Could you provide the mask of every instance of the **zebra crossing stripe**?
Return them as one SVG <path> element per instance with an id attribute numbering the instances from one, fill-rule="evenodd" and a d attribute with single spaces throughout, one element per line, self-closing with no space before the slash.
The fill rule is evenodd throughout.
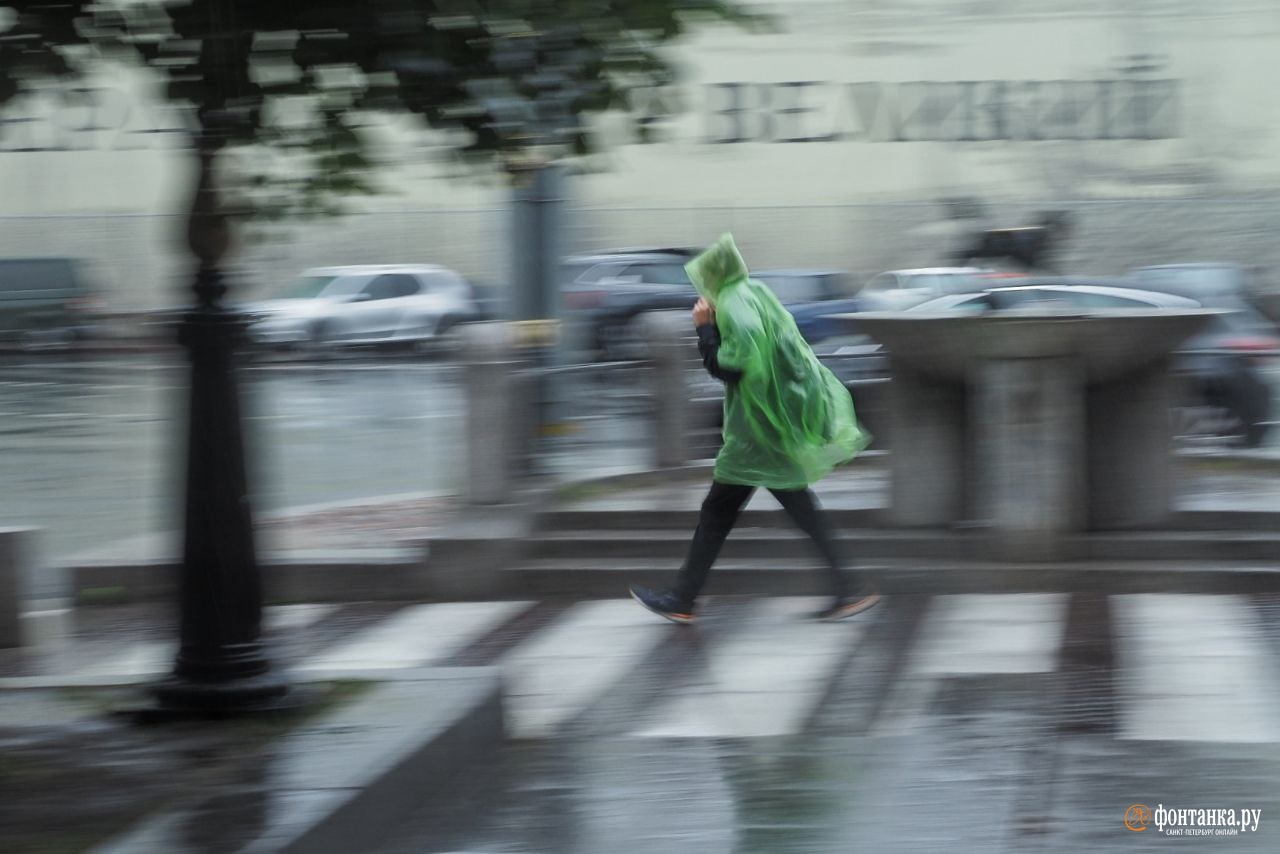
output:
<path id="1" fill-rule="evenodd" d="M 732 636 L 712 645 L 703 661 L 691 662 L 692 680 L 687 688 L 677 688 L 675 696 L 658 710 L 651 721 L 633 730 L 632 735 L 645 738 L 740 738 L 784 735 L 800 731 L 817 706 L 851 646 L 859 641 L 869 623 L 865 618 L 832 624 L 806 621 L 806 614 L 816 610 L 826 601 L 820 598 L 789 597 L 768 600 L 755 609 Z"/>
<path id="2" fill-rule="evenodd" d="M 923 721 L 939 680 L 944 677 L 985 674 L 1049 673 L 1055 670 L 1066 627 L 1068 594 L 1047 593 L 1039 594 L 962 594 L 935 597 L 921 622 L 922 630 L 910 653 L 902 678 L 897 682 L 872 727 L 873 736 L 906 735 Z"/>
<path id="3" fill-rule="evenodd" d="M 1280 704 L 1273 665 L 1266 640 L 1255 623 L 1247 597 L 1230 595 L 1138 594 L 1112 597 L 1115 620 L 1121 738 L 1140 740 L 1263 743 L 1280 741 Z"/>
<path id="4" fill-rule="evenodd" d="M 300 672 L 335 671 L 359 669 L 388 669 L 423 666 L 442 660 L 463 649 L 504 622 L 533 606 L 531 601 L 492 601 L 442 603 L 408 606 L 379 623 L 364 630 L 332 649 L 307 659 L 294 669 Z"/>
<path id="5" fill-rule="evenodd" d="M 622 725 L 631 736 L 641 738 L 743 738 L 801 732 L 873 618 L 832 625 L 806 622 L 801 615 L 818 604 L 818 599 L 778 597 L 735 606 L 725 633 L 669 626 L 626 599 L 575 604 L 552 623 L 520 641 L 497 662 L 504 675 L 508 729 L 515 738 L 547 737 L 594 705 L 625 679 L 649 679 L 655 691 L 671 688 L 652 708 Z M 1246 596 L 1142 594 L 1110 597 L 1116 657 L 1115 687 L 1120 738 L 1142 740 L 1263 743 L 1280 742 L 1280 694 L 1274 657 Z M 939 680 L 983 674 L 1030 674 L 1054 672 L 1063 642 L 1068 596 L 1064 594 L 948 595 L 932 599 L 905 665 L 871 729 L 872 736 L 901 734 L 925 723 Z M 310 673 L 423 666 L 449 658 L 532 606 L 532 602 L 472 602 L 408 606 L 332 648 L 307 658 L 298 669 Z M 175 649 L 171 640 L 134 643 L 62 676 L 31 676 L 0 679 L 0 688 L 154 677 L 171 668 Z M 266 608 L 263 624 L 272 631 L 297 630 L 329 617 L 339 605 L 301 605 Z M 683 644 L 676 682 L 666 674 L 637 672 L 637 666 L 672 632 L 690 632 L 697 643 Z"/>
<path id="6" fill-rule="evenodd" d="M 338 605 L 326 604 L 292 604 L 294 605 L 272 606 L 264 609 L 263 624 L 265 629 L 275 631 L 293 630 L 307 627 L 327 617 L 338 609 Z"/>
<path id="7" fill-rule="evenodd" d="M 498 663 L 503 675 L 508 733 L 514 738 L 541 738 L 552 734 L 556 728 L 596 701 L 631 670 L 634 664 L 656 645 L 666 633 L 676 628 L 659 620 L 628 599 L 578 603 L 555 622 L 506 654 Z"/>
<path id="8" fill-rule="evenodd" d="M 1045 593 L 1041 594 L 968 594 L 937 597 L 923 621 L 924 633 L 913 653 L 909 667 L 912 674 L 943 675 L 1025 673 L 1054 672 L 1066 627 L 1067 594 Z"/>

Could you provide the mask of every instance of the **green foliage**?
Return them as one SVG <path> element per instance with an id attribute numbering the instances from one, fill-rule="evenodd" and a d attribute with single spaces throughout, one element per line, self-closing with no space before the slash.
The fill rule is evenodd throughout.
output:
<path id="1" fill-rule="evenodd" d="M 0 105 L 18 95 L 26 81 L 72 76 L 93 62 L 114 61 L 131 54 L 163 76 L 169 101 L 192 108 L 201 145 L 273 149 L 291 161 L 281 171 L 251 170 L 245 181 L 246 194 L 273 216 L 329 207 L 335 198 L 377 190 L 365 175 L 374 162 L 357 127 L 369 111 L 409 111 L 434 128 L 456 131 L 457 153 L 467 160 L 515 173 L 543 162 L 589 153 L 597 148 L 584 118 L 590 113 L 626 107 L 632 88 L 669 86 L 676 74 L 662 48 L 701 20 L 721 20 L 755 28 L 771 22 L 726 0 L 483 0 L 155 0 L 0 0 Z M 651 129 L 643 126 L 637 135 L 644 141 Z"/>

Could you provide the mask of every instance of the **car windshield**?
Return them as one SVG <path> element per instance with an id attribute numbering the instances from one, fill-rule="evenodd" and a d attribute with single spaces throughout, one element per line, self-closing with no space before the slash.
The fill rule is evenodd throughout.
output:
<path id="1" fill-rule="evenodd" d="M 1201 300 L 1238 294 L 1241 288 L 1238 272 L 1234 267 L 1159 267 L 1136 270 L 1135 276 L 1142 288 Z"/>
<path id="2" fill-rule="evenodd" d="M 826 296 L 823 286 L 823 279 L 819 276 L 793 276 L 781 275 L 777 276 L 765 274 L 759 278 L 768 285 L 780 302 L 785 303 L 799 303 L 823 300 Z"/>
<path id="3" fill-rule="evenodd" d="M 64 259 L 7 259 L 0 261 L 0 291 L 77 291 L 77 282 L 74 263 Z"/>
<path id="4" fill-rule="evenodd" d="M 312 275 L 299 277 L 280 297 L 287 299 L 307 299 L 316 298 L 322 295 L 328 297 L 336 296 L 352 292 L 359 288 L 360 280 L 335 276 Z"/>

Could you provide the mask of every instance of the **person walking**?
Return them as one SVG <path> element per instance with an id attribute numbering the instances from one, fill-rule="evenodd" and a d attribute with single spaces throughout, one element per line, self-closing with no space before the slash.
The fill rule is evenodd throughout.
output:
<path id="1" fill-rule="evenodd" d="M 859 574 L 844 573 L 829 528 L 810 486 L 867 446 L 871 438 L 857 422 L 851 396 L 837 378 L 818 360 L 787 311 L 764 283 L 752 279 L 730 233 L 725 235 L 684 267 L 700 296 L 692 312 L 703 363 L 708 372 L 725 383 L 723 443 L 715 462 L 713 481 L 705 500 L 684 562 L 672 587 L 661 591 L 632 584 L 630 594 L 643 607 L 675 623 L 694 622 L 697 599 L 724 542 L 756 487 L 769 489 L 793 522 L 812 539 L 822 558 L 830 599 L 813 617 L 829 621 L 844 619 L 869 609 L 879 601 L 879 595 L 865 586 Z"/>

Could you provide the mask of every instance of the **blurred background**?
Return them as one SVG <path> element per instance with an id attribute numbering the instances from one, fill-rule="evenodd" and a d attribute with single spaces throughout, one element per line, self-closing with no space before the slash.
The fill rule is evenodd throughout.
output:
<path id="1" fill-rule="evenodd" d="M 271 830 L 297 792 L 375 790 L 345 777 L 376 752 L 361 740 L 452 715 L 486 731 L 455 792 L 443 758 L 401 792 L 431 791 L 381 849 L 333 836 L 318 850 L 670 851 L 672 838 L 716 851 L 834 851 L 863 831 L 875 851 L 1093 851 L 1150 839 L 1157 806 L 1274 808 L 1280 731 L 1277 600 L 1280 346 L 1280 95 L 1271 74 L 1280 46 L 1280 6 L 1272 0 L 636 0 L 629 2 L 0 0 L 0 492 L 0 745 L 22 756 L 0 770 L 0 828 L 23 850 L 85 850 L 47 837 L 65 806 L 22 812 L 31 792 L 71 802 L 99 842 L 154 814 L 146 796 L 172 776 L 198 806 L 104 851 L 233 850 Z M 726 231 L 850 394 L 875 443 L 817 487 L 840 541 L 888 595 L 870 619 L 836 628 L 807 624 L 809 551 L 765 495 L 754 499 L 725 552 L 703 628 L 678 636 L 621 597 L 628 581 L 662 584 L 683 555 L 721 438 L 723 386 L 702 371 L 689 312 L 698 297 L 683 267 Z M 235 661 L 243 647 L 274 700 L 323 679 L 334 726 L 271 731 L 98 728 L 117 689 L 151 685 L 165 712 L 256 711 L 264 692 Z M 473 707 L 442 687 L 416 671 L 432 665 L 491 680 Z M 1071 320 L 1085 329 L 1064 351 L 1038 349 Z M 1035 325 L 1020 339 L 992 331 L 1011 316 Z M 1280 850 L 1265 833 L 1238 850 Z M 124 809 L 103 794 L 133 788 Z"/>
<path id="2" fill-rule="evenodd" d="M 233 279 L 228 300 L 258 311 L 251 387 L 256 505 L 271 510 L 386 494 L 459 491 L 460 395 L 447 355 L 459 342 L 444 332 L 475 317 L 557 317 L 573 332 L 561 361 L 621 361 L 639 356 L 635 319 L 647 310 L 685 308 L 695 299 L 681 269 L 690 252 L 728 230 L 789 304 L 845 299 L 831 311 L 906 306 L 943 294 L 979 290 L 944 268 L 1064 274 L 1231 304 L 1243 317 L 1206 346 L 1249 347 L 1257 370 L 1198 394 L 1181 425 L 1189 437 L 1267 443 L 1277 252 L 1273 234 L 1280 167 L 1272 141 L 1280 99 L 1262 72 L 1272 52 L 1275 12 L 1266 3 L 1236 0 L 1210 8 L 1182 2 L 981 4 L 953 2 L 838 3 L 797 0 L 740 7 L 768 18 L 763 26 L 706 21 L 655 47 L 668 69 L 627 92 L 627 109 L 580 115 L 594 136 L 591 154 L 562 157 L 546 246 L 562 262 L 531 278 L 523 261 L 519 195 L 501 169 L 478 168 L 458 151 L 459 130 L 427 127 L 411 114 L 364 111 L 352 122 L 360 156 L 319 205 L 308 205 L 315 185 L 288 175 L 290 154 L 311 165 L 314 149 L 241 145 L 221 158 L 229 203 L 243 213 L 236 249 L 224 262 Z M 0 135 L 0 267 L 10 351 L 4 358 L 5 476 L 24 487 L 3 499 L 6 520 L 49 527 L 48 549 L 59 558 L 115 535 L 139 536 L 171 530 L 171 421 L 178 415 L 172 322 L 189 300 L 189 262 L 181 239 L 192 167 L 190 106 L 163 98 L 156 74 L 133 63 L 101 62 L 72 80 L 39 80 L 4 106 Z M 1006 257 L 963 258 L 984 230 L 1041 225 L 1047 211 L 1057 217 L 1032 268 Z M 819 327 L 809 337 L 824 355 L 864 355 Z M 589 413 L 571 402 L 561 418 L 629 414 L 624 399 Z M 872 359 L 843 367 L 849 384 L 885 370 Z M 392 309 L 343 304 L 367 285 Z M 623 440 L 605 465 L 642 466 Z M 380 286 L 362 265 L 399 265 Z M 1141 266 L 1192 265 L 1119 281 Z M 553 298 L 519 302 L 533 288 Z"/>

